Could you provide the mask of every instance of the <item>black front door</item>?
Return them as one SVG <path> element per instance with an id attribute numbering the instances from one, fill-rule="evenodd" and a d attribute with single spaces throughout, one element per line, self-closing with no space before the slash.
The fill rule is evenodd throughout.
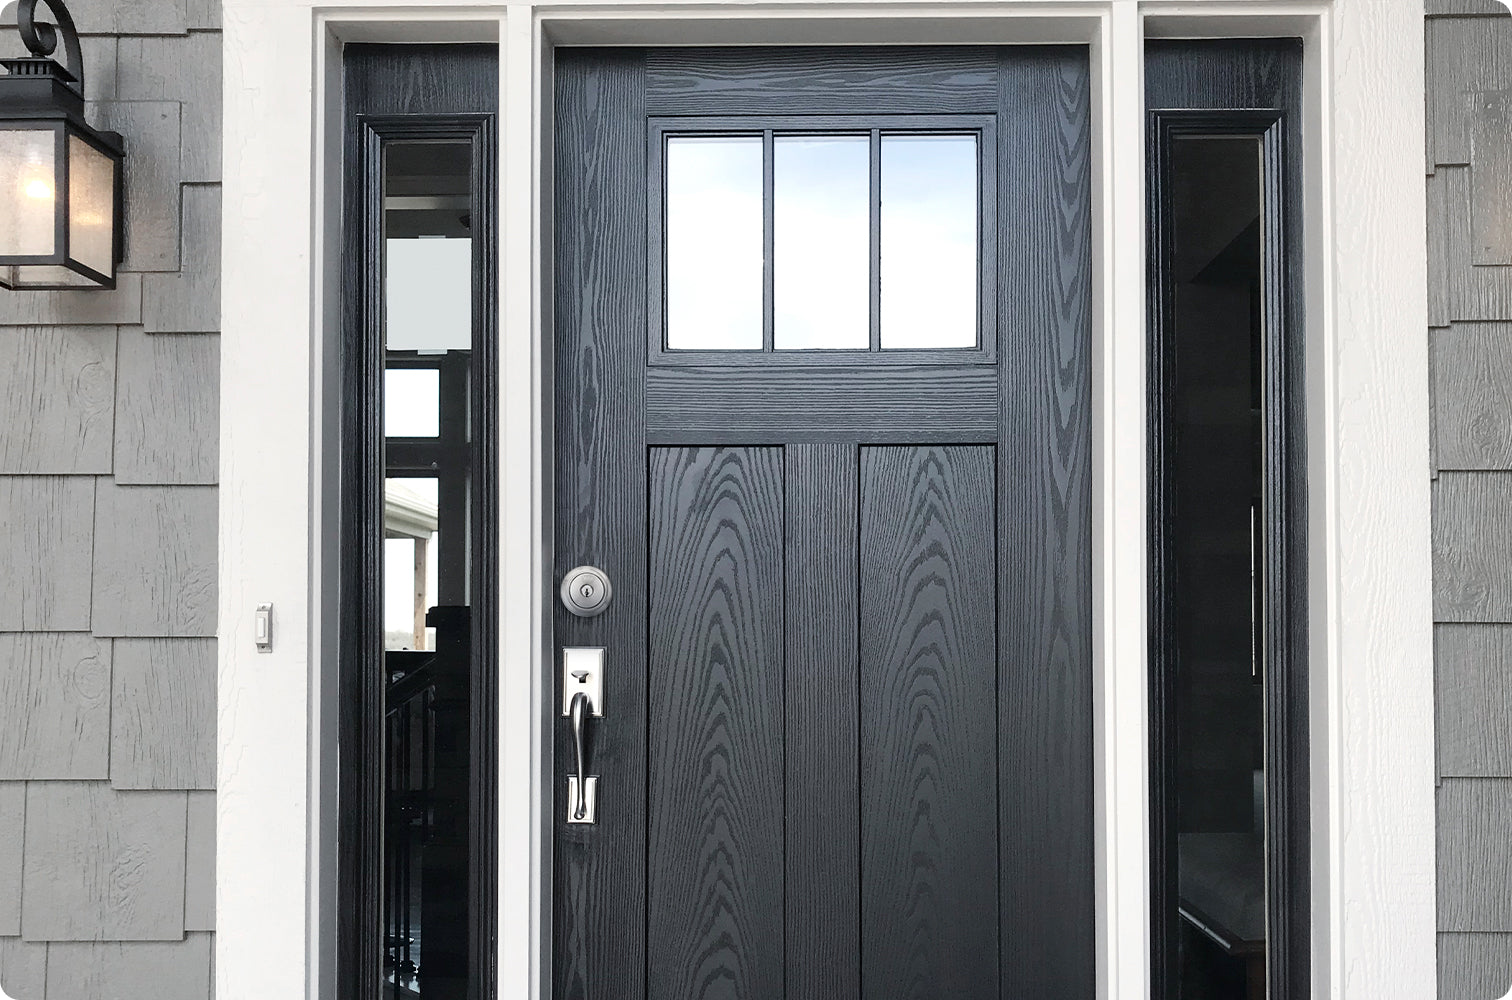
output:
<path id="1" fill-rule="evenodd" d="M 566 702 L 561 656 L 599 669 L 603 694 L 560 719 L 555 738 L 553 979 L 557 1000 L 1090 998 L 1094 993 L 1091 579 L 1089 71 L 1085 47 L 918 49 L 562 50 L 556 61 L 555 238 L 556 574 L 591 565 L 607 574 L 613 596 L 597 616 L 556 607 L 556 703 Z"/>

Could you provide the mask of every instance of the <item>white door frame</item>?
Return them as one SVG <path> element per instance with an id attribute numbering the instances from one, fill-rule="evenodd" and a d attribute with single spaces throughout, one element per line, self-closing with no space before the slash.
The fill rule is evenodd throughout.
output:
<path id="1" fill-rule="evenodd" d="M 1089 42 L 1093 73 L 1094 313 L 1094 583 L 1099 997 L 1144 1000 L 1149 984 L 1146 626 L 1143 38 L 1296 34 L 1305 38 L 1306 289 L 1312 705 L 1314 997 L 1434 996 L 1434 835 L 1426 276 L 1421 5 L 1397 0 L 937 0 L 654 2 L 647 0 L 549 0 L 481 5 L 370 0 L 226 0 L 221 403 L 217 998 L 334 997 L 335 521 L 339 484 L 333 459 L 339 319 L 340 45 L 343 41 L 491 41 L 501 45 L 501 366 L 500 1000 L 538 1000 L 547 970 L 550 819 L 542 809 L 549 717 L 541 687 L 550 653 L 550 247 L 551 49 L 558 44 Z M 251 610 L 265 600 L 275 603 L 274 651 L 255 653 Z"/>

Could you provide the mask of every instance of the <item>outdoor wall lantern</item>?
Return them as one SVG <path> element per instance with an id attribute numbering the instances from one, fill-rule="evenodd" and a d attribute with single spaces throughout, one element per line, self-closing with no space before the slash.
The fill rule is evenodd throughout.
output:
<path id="1" fill-rule="evenodd" d="M 120 134 L 95 130 L 84 118 L 83 69 L 78 33 L 62 0 L 44 0 L 57 25 L 35 22 L 36 0 L 18 0 L 17 26 L 31 57 L 0 59 L 7 73 L 0 76 L 0 287 L 11 289 L 115 288 L 117 266 L 122 259 L 123 145 Z M 50 58 L 61 40 L 66 57 L 67 67 Z"/>

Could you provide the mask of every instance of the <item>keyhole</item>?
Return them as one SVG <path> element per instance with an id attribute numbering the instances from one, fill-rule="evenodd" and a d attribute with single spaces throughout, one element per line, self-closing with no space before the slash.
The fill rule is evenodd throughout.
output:
<path id="1" fill-rule="evenodd" d="M 592 584 L 584 584 L 581 588 L 581 594 L 586 599 L 590 599 L 593 597 L 594 591 Z"/>

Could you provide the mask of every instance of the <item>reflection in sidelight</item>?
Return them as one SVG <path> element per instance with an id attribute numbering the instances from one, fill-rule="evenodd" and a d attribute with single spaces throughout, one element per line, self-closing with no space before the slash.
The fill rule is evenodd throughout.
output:
<path id="1" fill-rule="evenodd" d="M 1171 138 L 1165 212 L 1168 225 L 1165 443 L 1165 656 L 1163 768 L 1173 801 L 1168 803 L 1166 866 L 1175 868 L 1165 925 L 1172 928 L 1169 995 L 1180 1000 L 1254 1000 L 1265 996 L 1267 963 L 1265 758 L 1266 751 L 1261 589 L 1263 585 L 1262 396 L 1263 309 L 1261 147 L 1255 136 L 1176 135 Z"/>
<path id="2" fill-rule="evenodd" d="M 469 981 L 468 880 L 469 710 L 471 658 L 472 503 L 473 368 L 471 146 L 461 142 L 394 142 L 384 153 L 385 301 L 383 587 L 385 710 L 383 999 L 461 1000 L 477 993 Z"/>
<path id="3" fill-rule="evenodd" d="M 777 349 L 868 349 L 870 341 L 870 208 L 869 204 L 870 136 L 864 135 L 778 135 L 774 141 L 774 344 Z"/>
<path id="4" fill-rule="evenodd" d="M 665 295 L 667 348 L 679 349 L 761 350 L 763 343 L 764 236 L 763 205 L 763 141 L 761 136 L 693 136 L 668 138 L 665 151 L 666 224 Z"/>
<path id="5" fill-rule="evenodd" d="M 881 344 L 882 348 L 963 348 L 977 345 L 978 270 L 977 141 L 976 135 L 884 135 L 881 139 L 881 250 L 880 254 Z"/>

